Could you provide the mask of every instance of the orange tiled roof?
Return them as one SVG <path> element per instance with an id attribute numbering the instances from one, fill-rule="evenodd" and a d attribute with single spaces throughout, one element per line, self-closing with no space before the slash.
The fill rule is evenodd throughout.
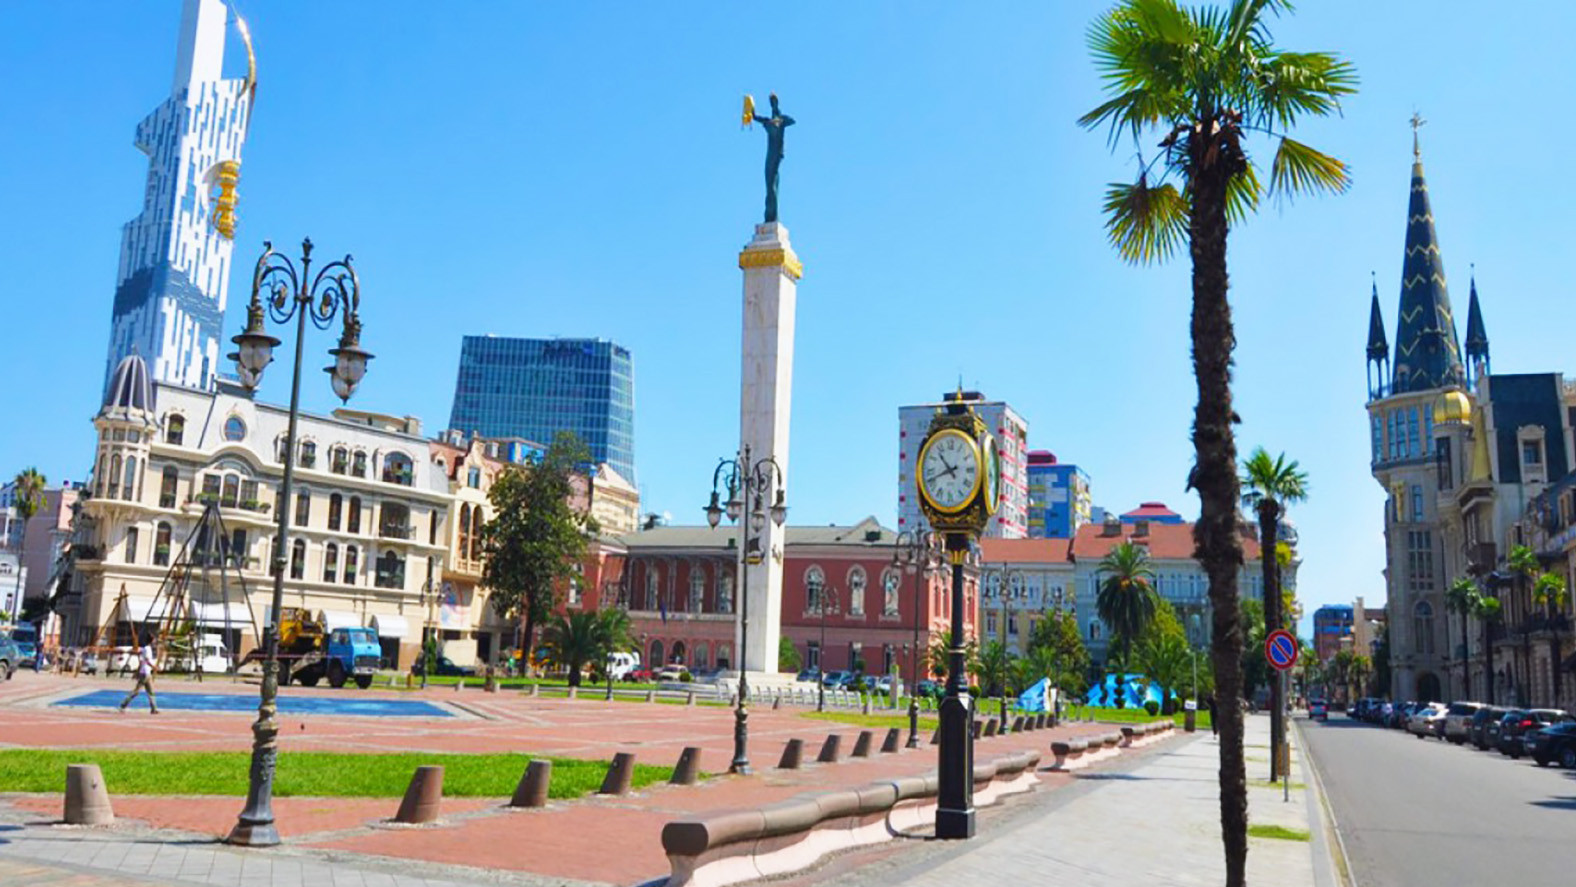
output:
<path id="1" fill-rule="evenodd" d="M 1072 539 L 1011 539 L 987 538 L 981 540 L 983 562 L 990 564 L 1013 563 L 1044 563 L 1067 562 Z"/>
<path id="2" fill-rule="evenodd" d="M 1147 535 L 1137 536 L 1135 523 L 1123 522 L 1120 534 L 1107 536 L 1103 524 L 1089 523 L 1079 529 L 1071 547 L 1073 559 L 1100 561 L 1118 544 L 1124 541 L 1147 544 L 1151 559 L 1192 559 L 1194 555 L 1193 523 L 1167 524 L 1148 522 Z M 1252 561 L 1259 559 L 1259 547 L 1256 537 L 1244 534 L 1242 540 L 1245 560 Z"/>

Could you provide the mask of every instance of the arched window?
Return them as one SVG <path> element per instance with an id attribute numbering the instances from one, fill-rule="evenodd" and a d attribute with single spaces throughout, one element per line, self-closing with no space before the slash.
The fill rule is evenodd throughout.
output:
<path id="1" fill-rule="evenodd" d="M 166 443 L 179 446 L 183 444 L 184 428 L 184 416 L 172 413 L 166 417 Z"/>
<path id="2" fill-rule="evenodd" d="M 352 474 L 357 477 L 365 478 L 367 475 L 367 454 L 362 451 L 357 451 L 352 456 Z"/>
<path id="3" fill-rule="evenodd" d="M 325 545 L 324 555 L 323 582 L 332 583 L 337 580 L 338 560 L 338 547 L 334 542 L 330 542 Z"/>
<path id="4" fill-rule="evenodd" d="M 300 442 L 299 453 L 299 459 L 301 467 L 306 468 L 314 468 L 316 457 L 316 442 L 309 440 Z"/>
<path id="5" fill-rule="evenodd" d="M 345 545 L 345 565 L 343 575 L 343 584 L 352 585 L 356 584 L 357 576 L 359 550 L 355 544 Z"/>
<path id="6" fill-rule="evenodd" d="M 178 490 L 178 470 L 173 466 L 167 466 L 162 470 L 159 506 L 163 508 L 175 508 Z"/>
<path id="7" fill-rule="evenodd" d="M 470 559 L 471 507 L 467 504 L 462 504 L 459 516 L 459 529 L 458 554 L 461 559 Z"/>
<path id="8" fill-rule="evenodd" d="M 701 613 L 703 608 L 706 580 L 704 564 L 696 563 L 691 565 L 688 605 L 688 611 L 692 613 Z"/>
<path id="9" fill-rule="evenodd" d="M 328 514 L 327 521 L 329 530 L 336 531 L 340 530 L 343 502 L 342 495 L 336 492 L 329 497 Z"/>
<path id="10" fill-rule="evenodd" d="M 330 453 L 330 471 L 333 473 L 343 475 L 347 473 L 349 469 L 349 453 L 346 447 L 338 445 L 331 448 Z"/>
<path id="11" fill-rule="evenodd" d="M 346 519 L 346 531 L 351 534 L 359 534 L 361 522 L 361 501 L 357 495 L 350 498 Z"/>
<path id="12" fill-rule="evenodd" d="M 663 658 L 664 654 L 664 643 L 660 640 L 656 640 L 652 642 L 651 650 L 650 667 L 655 669 L 667 664 Z"/>
<path id="13" fill-rule="evenodd" d="M 125 463 L 125 471 L 121 499 L 130 501 L 135 499 L 136 482 L 138 461 L 135 455 L 127 455 Z"/>
<path id="14" fill-rule="evenodd" d="M 484 528 L 485 524 L 482 505 L 477 505 L 472 508 L 472 530 L 469 555 L 471 560 L 479 561 L 483 558 Z"/>
<path id="15" fill-rule="evenodd" d="M 307 526 L 310 519 L 310 507 L 311 497 L 309 491 L 303 491 L 297 494 L 295 508 L 294 525 L 299 526 Z"/>
<path id="16" fill-rule="evenodd" d="M 734 577 L 732 570 L 725 567 L 721 572 L 718 583 L 718 595 L 717 612 L 730 615 L 733 611 Z M 719 661 L 723 658 L 722 648 L 719 648 Z"/>
<path id="17" fill-rule="evenodd" d="M 847 578 L 850 596 L 849 603 L 849 611 L 851 615 L 860 616 L 864 615 L 867 576 L 863 566 L 855 565 L 849 571 Z"/>
<path id="18" fill-rule="evenodd" d="M 121 473 L 121 457 L 118 453 L 111 457 L 109 479 L 107 487 L 107 493 L 110 498 L 118 498 L 119 494 Z"/>
<path id="19" fill-rule="evenodd" d="M 822 605 L 822 594 L 825 587 L 825 580 L 824 571 L 817 565 L 812 565 L 805 570 L 806 605 L 808 612 L 820 613 Z"/>
<path id="20" fill-rule="evenodd" d="M 95 483 L 94 496 L 103 496 L 107 474 L 106 469 L 106 456 L 101 452 L 98 462 L 98 468 L 95 474 Z"/>
<path id="21" fill-rule="evenodd" d="M 410 457 L 400 451 L 394 451 L 385 455 L 382 476 L 382 481 L 408 486 L 412 485 L 413 479 L 413 463 Z"/>
<path id="22" fill-rule="evenodd" d="M 692 660 L 695 668 L 706 668 L 709 664 L 708 658 L 709 654 L 709 649 L 707 643 L 700 642 L 695 645 Z"/>
<path id="23" fill-rule="evenodd" d="M 232 474 L 228 474 L 223 477 L 220 504 L 225 507 L 235 508 L 238 504 L 239 490 L 239 476 Z"/>
<path id="24" fill-rule="evenodd" d="M 646 575 L 646 610 L 660 610 L 660 596 L 661 574 L 660 568 L 653 565 L 648 565 Z"/>
<path id="25" fill-rule="evenodd" d="M 287 435 L 281 434 L 275 439 L 275 455 L 276 461 L 282 464 L 285 460 L 288 451 L 287 444 Z"/>
<path id="26" fill-rule="evenodd" d="M 1427 601 L 1421 601 L 1414 606 L 1414 645 L 1417 652 L 1423 655 L 1432 655 L 1434 651 L 1434 616 L 1433 609 Z"/>
<path id="27" fill-rule="evenodd" d="M 161 522 L 157 525 L 156 532 L 153 562 L 159 566 L 168 566 L 170 559 L 170 553 L 172 530 L 171 525 L 166 522 Z"/>
<path id="28" fill-rule="evenodd" d="M 1089 624 L 1089 632 L 1088 636 L 1090 640 L 1100 640 L 1100 622 L 1097 620 L 1091 620 Z"/>
<path id="29" fill-rule="evenodd" d="M 302 579 L 304 575 L 306 552 L 306 542 L 301 539 L 296 539 L 292 544 L 290 567 L 290 579 Z"/>
<path id="30" fill-rule="evenodd" d="M 384 552 L 377 560 L 374 581 L 375 587 L 391 589 L 403 589 L 405 584 L 405 559 L 397 552 L 390 550 Z"/>

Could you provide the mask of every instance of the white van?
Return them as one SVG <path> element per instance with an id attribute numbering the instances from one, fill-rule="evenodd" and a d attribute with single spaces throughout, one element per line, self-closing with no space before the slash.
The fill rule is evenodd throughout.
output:
<path id="1" fill-rule="evenodd" d="M 225 674 L 233 668 L 233 662 L 221 635 L 209 634 L 202 636 L 197 648 L 195 657 L 201 671 L 206 674 Z"/>
<path id="2" fill-rule="evenodd" d="M 636 652 L 616 652 L 609 655 L 607 663 L 607 672 L 615 680 L 631 680 L 631 674 L 640 668 L 640 654 Z"/>

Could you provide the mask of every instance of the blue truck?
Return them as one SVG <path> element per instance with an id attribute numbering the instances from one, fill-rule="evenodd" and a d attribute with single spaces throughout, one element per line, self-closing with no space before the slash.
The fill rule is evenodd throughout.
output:
<path id="1" fill-rule="evenodd" d="M 381 662 L 381 647 L 373 629 L 358 627 L 327 628 L 323 616 L 302 608 L 282 608 L 280 616 L 280 682 L 286 684 L 295 681 L 306 687 L 313 687 L 326 677 L 331 687 L 340 688 L 349 680 L 364 690 L 369 687 Z M 247 660 L 261 659 L 264 652 L 255 649 Z"/>
<path id="2" fill-rule="evenodd" d="M 9 630 L 9 637 L 16 644 L 20 661 L 16 664 L 32 666 L 35 662 L 37 655 L 38 630 L 36 625 L 28 623 L 17 623 Z"/>

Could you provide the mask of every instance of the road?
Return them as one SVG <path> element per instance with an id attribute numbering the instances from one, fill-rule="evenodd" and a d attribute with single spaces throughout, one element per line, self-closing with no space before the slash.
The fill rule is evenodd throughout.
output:
<path id="1" fill-rule="evenodd" d="M 1438 887 L 1442 885 L 1550 885 L 1572 883 L 1576 869 L 1576 771 L 1537 768 L 1528 758 L 1516 762 L 1505 756 L 1368 725 L 1333 713 L 1327 723 L 1301 722 L 1307 748 L 1320 776 L 1349 857 L 1356 887 Z"/>

